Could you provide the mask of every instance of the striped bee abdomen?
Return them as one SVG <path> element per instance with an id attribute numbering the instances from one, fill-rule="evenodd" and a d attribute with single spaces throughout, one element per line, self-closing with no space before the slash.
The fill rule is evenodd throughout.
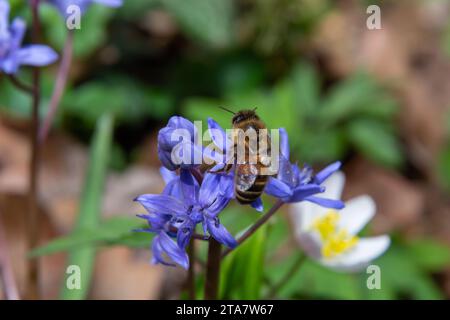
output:
<path id="1" fill-rule="evenodd" d="M 267 182 L 268 176 L 264 175 L 259 175 L 257 166 L 250 164 L 244 164 L 240 165 L 237 165 L 235 179 L 235 192 L 236 198 L 240 204 L 249 204 L 255 201 L 263 193 L 265 186 Z"/>

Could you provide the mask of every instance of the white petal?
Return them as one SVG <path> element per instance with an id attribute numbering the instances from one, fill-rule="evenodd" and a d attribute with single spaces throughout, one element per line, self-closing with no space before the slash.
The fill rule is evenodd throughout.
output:
<path id="1" fill-rule="evenodd" d="M 321 254 L 322 242 L 320 238 L 320 236 L 313 232 L 307 232 L 296 235 L 296 238 L 297 242 L 307 255 L 311 258 L 315 260 L 320 260 L 321 258 Z"/>
<path id="2" fill-rule="evenodd" d="M 360 239 L 354 248 L 347 252 L 332 259 L 327 259 L 323 258 L 319 261 L 324 265 L 339 271 L 359 271 L 363 269 L 372 261 L 384 253 L 388 248 L 390 244 L 390 238 L 386 234 L 381 236 Z"/>
<path id="3" fill-rule="evenodd" d="M 345 208 L 339 211 L 340 216 L 339 223 L 339 227 L 347 230 L 351 235 L 355 235 L 372 219 L 375 214 L 376 210 L 376 205 L 374 201 L 371 197 L 367 195 L 363 195 L 352 199 L 347 202 Z"/>
<path id="4" fill-rule="evenodd" d="M 297 236 L 304 232 L 308 231 L 317 216 L 317 207 L 319 206 L 309 202 L 304 201 L 295 203 L 289 206 L 289 212 L 293 225 L 294 232 Z"/>
<path id="5" fill-rule="evenodd" d="M 322 207 L 316 204 L 306 201 L 302 201 L 291 205 L 289 209 L 290 214 L 295 232 L 296 236 L 303 232 L 309 231 L 314 221 L 327 213 L 331 209 Z M 345 176 L 343 172 L 337 171 L 326 180 L 323 184 L 326 188 L 325 192 L 320 194 L 320 197 L 334 199 L 340 199 L 345 183 Z"/>
<path id="6" fill-rule="evenodd" d="M 336 200 L 341 199 L 343 188 L 344 190 L 345 180 L 345 176 L 343 172 L 342 171 L 338 171 L 334 173 L 322 184 L 326 189 L 325 192 L 320 194 L 320 197 L 325 198 L 335 199 Z"/>

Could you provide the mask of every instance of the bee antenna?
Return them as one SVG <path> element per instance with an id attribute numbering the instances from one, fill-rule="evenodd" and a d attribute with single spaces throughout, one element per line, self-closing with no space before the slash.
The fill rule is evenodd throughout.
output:
<path id="1" fill-rule="evenodd" d="M 252 110 L 255 111 L 256 111 L 258 107 L 256 107 Z"/>
<path id="2" fill-rule="evenodd" d="M 235 112 L 233 112 L 233 111 L 221 106 L 218 107 L 224 110 L 233 114 L 234 116 Z"/>

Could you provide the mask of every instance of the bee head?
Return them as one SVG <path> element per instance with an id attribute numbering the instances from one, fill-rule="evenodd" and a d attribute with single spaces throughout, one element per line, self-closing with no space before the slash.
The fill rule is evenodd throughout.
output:
<path id="1" fill-rule="evenodd" d="M 255 108 L 251 110 L 242 110 L 236 113 L 235 114 L 232 119 L 232 124 L 234 125 L 246 120 L 259 120 L 259 118 L 255 111 L 257 109 Z"/>

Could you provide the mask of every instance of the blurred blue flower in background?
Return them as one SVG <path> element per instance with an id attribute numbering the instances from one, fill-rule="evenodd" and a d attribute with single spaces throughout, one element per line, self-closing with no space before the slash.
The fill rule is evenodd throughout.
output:
<path id="1" fill-rule="evenodd" d="M 35 44 L 22 47 L 22 43 L 26 29 L 26 25 L 23 19 L 15 18 L 10 25 L 9 22 L 9 12 L 10 8 L 8 2 L 4 0 L 0 0 L 0 71 L 11 75 L 16 73 L 21 65 L 38 66 L 45 66 L 54 62 L 58 57 L 57 53 L 48 46 Z"/>
<path id="2" fill-rule="evenodd" d="M 123 2 L 122 0 L 46 0 L 51 4 L 56 7 L 62 16 L 66 17 L 68 14 L 67 10 L 69 6 L 74 5 L 79 7 L 82 14 L 84 14 L 91 4 L 95 3 L 110 7 L 116 8 L 121 6 Z"/>

